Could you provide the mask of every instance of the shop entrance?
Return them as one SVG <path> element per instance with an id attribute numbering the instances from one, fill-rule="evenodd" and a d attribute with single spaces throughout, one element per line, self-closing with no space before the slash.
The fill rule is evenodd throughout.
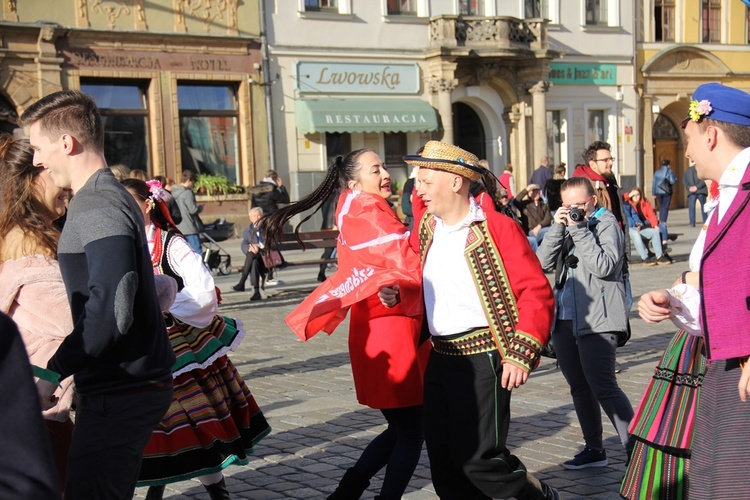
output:
<path id="1" fill-rule="evenodd" d="M 660 114 L 654 124 L 653 129 L 654 158 L 653 169 L 655 173 L 661 166 L 662 159 L 671 161 L 671 167 L 677 177 L 678 181 L 674 186 L 674 190 L 670 205 L 671 209 L 679 208 L 685 206 L 684 200 L 685 196 L 682 179 L 686 165 L 686 159 L 680 153 L 680 136 L 676 126 L 670 119 L 663 114 Z"/>

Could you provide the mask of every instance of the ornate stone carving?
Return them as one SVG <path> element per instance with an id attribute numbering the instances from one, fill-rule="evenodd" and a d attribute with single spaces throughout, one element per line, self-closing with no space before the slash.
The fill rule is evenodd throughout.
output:
<path id="1" fill-rule="evenodd" d="M 506 17 L 465 17 L 441 16 L 430 21 L 430 40 L 432 46 L 447 47 L 473 47 L 480 48 L 484 47 L 523 48 L 529 49 L 532 43 L 539 45 L 539 39 L 544 31 L 537 22 L 533 27 L 525 21 Z"/>
<path id="2" fill-rule="evenodd" d="M 55 35 L 55 26 L 50 24 L 43 24 L 40 28 L 39 39 L 40 41 L 49 43 L 54 41 Z"/>
<path id="3" fill-rule="evenodd" d="M 129 2 L 127 4 L 125 0 L 94 0 L 92 7 L 92 12 L 99 14 L 105 15 L 107 18 L 108 25 L 110 29 L 115 29 L 118 18 L 123 14 L 128 15 L 131 13 Z"/>
<path id="4" fill-rule="evenodd" d="M 88 10 L 87 0 L 76 0 L 76 23 L 78 27 L 89 27 Z"/>
<path id="5" fill-rule="evenodd" d="M 539 81 L 528 89 L 528 92 L 532 94 L 537 93 L 546 93 L 549 89 L 551 85 L 549 81 Z"/>
<path id="6" fill-rule="evenodd" d="M 203 21 L 203 28 L 206 33 L 210 32 L 212 24 L 217 20 L 223 19 L 225 14 L 227 15 L 227 24 L 231 30 L 229 17 L 233 12 L 229 12 L 230 8 L 234 8 L 234 23 L 236 29 L 236 12 L 238 0 L 178 0 L 179 10 L 182 10 L 178 15 L 182 17 L 183 25 L 185 12 Z"/>
<path id="7" fill-rule="evenodd" d="M 10 21 L 19 22 L 18 16 L 17 9 L 17 0 L 5 0 L 4 5 L 4 19 Z"/>
<path id="8" fill-rule="evenodd" d="M 711 75 L 724 75 L 729 74 L 730 70 L 724 63 L 715 56 L 704 50 L 694 48 L 676 49 L 675 50 L 665 53 L 645 65 L 644 69 L 644 73 L 651 75 L 655 74 L 684 75 L 692 75 L 696 74 Z"/>
<path id="9" fill-rule="evenodd" d="M 452 92 L 458 85 L 458 80 L 456 79 L 434 78 L 428 81 L 429 88 L 431 93 L 446 92 Z"/>

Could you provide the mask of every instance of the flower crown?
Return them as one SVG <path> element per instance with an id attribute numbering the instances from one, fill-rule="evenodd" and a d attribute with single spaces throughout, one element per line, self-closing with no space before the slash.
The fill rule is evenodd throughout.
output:
<path id="1" fill-rule="evenodd" d="M 158 201 L 162 200 L 164 196 L 164 190 L 160 181 L 155 179 L 150 180 L 146 181 L 146 185 L 147 185 L 151 194 L 151 198 Z"/>
<path id="2" fill-rule="evenodd" d="M 704 99 L 700 101 L 695 100 L 691 100 L 689 107 L 689 116 L 692 121 L 696 122 L 700 122 L 700 120 L 710 114 L 713 110 L 709 101 Z"/>

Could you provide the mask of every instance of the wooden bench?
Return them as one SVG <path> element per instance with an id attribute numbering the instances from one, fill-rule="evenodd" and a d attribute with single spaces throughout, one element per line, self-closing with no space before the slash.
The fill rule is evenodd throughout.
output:
<path id="1" fill-rule="evenodd" d="M 339 230 L 322 230 L 318 231 L 299 232 L 299 238 L 304 244 L 304 248 L 300 243 L 294 233 L 284 233 L 281 241 L 278 250 L 282 252 L 289 250 L 304 250 L 307 252 L 318 249 L 335 248 L 337 244 L 337 239 L 339 234 Z M 318 265 L 338 262 L 336 258 L 324 259 L 319 258 L 300 261 L 287 261 L 288 266 Z"/>
<path id="2" fill-rule="evenodd" d="M 299 237 L 304 244 L 304 250 L 307 252 L 329 248 L 335 248 L 337 244 L 338 230 L 319 230 L 321 231 L 300 232 Z M 290 250 L 303 250 L 303 246 L 298 242 L 295 233 L 284 233 L 281 240 L 278 250 L 282 252 Z M 320 259 L 318 252 L 313 252 L 319 258 L 297 261 L 286 261 L 287 266 L 319 266 L 322 264 L 337 263 L 337 258 L 325 259 Z M 242 271 L 243 265 L 230 266 L 230 270 Z"/>

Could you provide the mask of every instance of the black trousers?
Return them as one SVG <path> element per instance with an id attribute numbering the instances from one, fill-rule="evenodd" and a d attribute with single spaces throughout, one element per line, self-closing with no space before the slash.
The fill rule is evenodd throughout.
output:
<path id="1" fill-rule="evenodd" d="M 460 500 L 515 497 L 528 499 L 544 498 L 539 481 L 527 472 L 522 462 L 507 449 L 506 442 L 510 420 L 510 404 L 511 392 L 500 386 L 502 368 L 499 352 L 493 351 L 465 356 L 443 355 L 432 351 L 426 368 L 424 410 L 426 443 L 435 491 L 442 500 Z"/>
<path id="2" fill-rule="evenodd" d="M 256 293 L 259 292 L 260 277 L 266 274 L 266 269 L 261 256 L 259 253 L 247 252 L 245 261 L 239 283 L 243 287 L 249 275 L 251 280 L 251 284 L 254 288 Z"/>
<path id="3" fill-rule="evenodd" d="M 75 427 L 68 459 L 65 498 L 69 500 L 88 499 L 129 500 L 133 496 L 141 465 L 143 452 L 154 430 L 168 409 L 172 399 L 173 390 L 171 380 L 168 385 L 151 390 L 127 394 L 80 395 L 78 403 Z"/>

